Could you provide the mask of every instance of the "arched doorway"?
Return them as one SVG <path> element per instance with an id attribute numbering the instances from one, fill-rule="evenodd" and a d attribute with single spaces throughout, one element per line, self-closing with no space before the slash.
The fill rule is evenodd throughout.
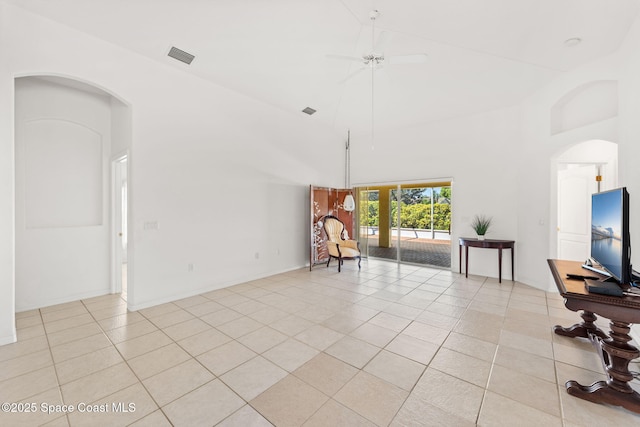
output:
<path id="1" fill-rule="evenodd" d="M 28 76 L 15 78 L 15 133 L 16 197 L 15 230 L 16 312 L 107 294 L 114 291 L 113 247 L 114 241 L 112 179 L 112 160 L 129 151 L 130 142 L 130 113 L 128 105 L 100 88 L 73 79 L 55 76 Z"/>
<path id="2" fill-rule="evenodd" d="M 555 158 L 557 200 L 556 201 L 557 222 L 556 233 L 556 256 L 560 259 L 583 261 L 590 256 L 590 227 L 591 197 L 593 193 L 615 188 L 618 184 L 618 153 L 617 144 L 609 141 L 599 140 L 588 140 L 577 144 L 559 153 Z"/>

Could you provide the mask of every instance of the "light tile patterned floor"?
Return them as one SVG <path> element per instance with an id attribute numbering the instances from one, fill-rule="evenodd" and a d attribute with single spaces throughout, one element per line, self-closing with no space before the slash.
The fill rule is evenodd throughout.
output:
<path id="1" fill-rule="evenodd" d="M 291 272 L 130 313 L 120 295 L 110 295 L 17 314 L 18 342 L 0 347 L 0 402 L 14 402 L 23 413 L 0 412 L 0 425 L 56 426 L 109 425 L 160 426 L 423 426 L 599 426 L 640 425 L 640 416 L 619 408 L 594 404 L 567 395 L 563 386 L 569 378 L 587 384 L 603 378 L 601 365 L 590 343 L 553 335 L 553 324 L 571 325 L 579 320 L 578 315 L 565 309 L 559 296 L 516 283 L 475 276 L 467 279 L 449 271 L 368 260 L 359 273 L 353 263 L 346 263 L 342 273 L 323 266 Z M 608 331 L 607 321 L 598 320 L 600 327 Z"/>

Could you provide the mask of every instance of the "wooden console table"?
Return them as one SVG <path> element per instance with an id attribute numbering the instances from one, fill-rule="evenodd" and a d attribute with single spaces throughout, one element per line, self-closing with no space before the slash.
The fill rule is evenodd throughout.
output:
<path id="1" fill-rule="evenodd" d="M 498 249 L 499 282 L 501 283 L 502 261 L 502 249 L 511 249 L 511 272 L 512 282 L 514 279 L 514 247 L 515 241 L 511 240 L 502 240 L 490 239 L 480 240 L 476 238 L 467 238 L 463 237 L 459 239 L 459 249 L 460 275 L 462 271 L 462 248 L 465 247 L 465 277 L 468 277 L 468 258 L 469 247 Z"/>
<path id="2" fill-rule="evenodd" d="M 618 297 L 588 293 L 585 288 L 583 280 L 568 280 L 567 274 L 598 276 L 600 275 L 581 268 L 582 263 L 574 261 L 547 260 L 559 292 L 564 299 L 566 307 L 572 311 L 584 310 L 581 315 L 583 322 L 567 328 L 556 325 L 553 330 L 556 334 L 573 338 L 580 337 L 589 339 L 595 346 L 602 360 L 604 369 L 608 379 L 604 381 L 598 381 L 586 387 L 572 380 L 565 383 L 568 394 L 596 403 L 605 403 L 622 407 L 640 414 L 640 394 L 632 389 L 629 383 L 634 377 L 628 368 L 630 362 L 640 356 L 640 351 L 628 342 L 632 341 L 629 335 L 631 324 L 640 323 L 640 296 L 628 296 Z M 608 335 L 595 325 L 596 314 L 610 319 L 610 331 Z"/>

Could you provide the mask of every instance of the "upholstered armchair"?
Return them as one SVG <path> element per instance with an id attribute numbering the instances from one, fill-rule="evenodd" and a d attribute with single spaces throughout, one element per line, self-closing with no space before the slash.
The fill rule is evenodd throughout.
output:
<path id="1" fill-rule="evenodd" d="M 344 231 L 345 227 L 343 222 L 336 217 L 331 215 L 324 216 L 323 226 L 327 236 L 327 245 L 329 256 L 327 268 L 332 258 L 336 258 L 338 261 L 338 269 L 339 273 L 344 259 L 358 259 L 358 267 L 360 270 L 361 255 L 358 242 L 354 240 L 344 240 Z"/>

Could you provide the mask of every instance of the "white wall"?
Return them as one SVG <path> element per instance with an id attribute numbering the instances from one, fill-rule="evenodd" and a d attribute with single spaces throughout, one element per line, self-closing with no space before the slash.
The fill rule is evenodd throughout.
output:
<path id="1" fill-rule="evenodd" d="M 0 61 L 0 112 L 0 345 L 16 341 L 14 306 L 15 306 L 14 269 L 14 178 L 13 111 L 13 83 L 8 59 L 3 57 Z M 0 2 L 0 51 L 4 52 L 8 42 L 8 34 L 6 30 L 10 19 L 7 15 L 4 4 Z"/>
<path id="2" fill-rule="evenodd" d="M 16 79 L 15 100 L 16 222 L 16 312 L 108 293 L 110 286 L 110 220 L 109 168 L 111 132 L 111 106 L 110 97 L 87 92 L 36 78 Z"/>
<path id="3" fill-rule="evenodd" d="M 131 138 L 132 134 L 131 121 L 131 108 L 122 102 L 110 96 L 111 114 L 111 150 L 112 158 L 118 158 L 127 153 L 131 147 Z"/>
<path id="4" fill-rule="evenodd" d="M 525 262 L 519 263 L 520 281 L 553 292 L 555 288 L 546 261 L 557 256 L 556 228 L 557 224 L 557 157 L 576 144 L 593 139 L 601 139 L 623 144 L 619 137 L 620 121 L 611 115 L 618 111 L 611 103 L 615 99 L 610 89 L 617 84 L 595 85 L 599 89 L 589 93 L 592 104 L 586 109 L 573 102 L 573 107 L 559 115 L 565 118 L 569 115 L 571 125 L 557 127 L 558 123 L 555 108 L 580 88 L 593 86 L 593 82 L 620 82 L 620 68 L 619 55 L 612 55 L 566 73 L 522 102 L 522 125 L 518 161 L 518 238 L 521 243 L 520 256 L 526 258 Z M 602 105 L 602 111 L 598 110 L 597 105 Z"/>
<path id="5" fill-rule="evenodd" d="M 623 66 L 620 81 L 620 137 L 621 143 L 619 147 L 620 179 L 622 185 L 626 186 L 630 194 L 630 229 L 632 249 L 631 260 L 635 270 L 640 271 L 640 167 L 638 167 L 638 159 L 640 159 L 640 34 L 640 20 L 637 19 L 620 51 L 621 61 Z M 636 342 L 640 342 L 640 325 L 633 325 L 632 334 Z"/>
<path id="6" fill-rule="evenodd" d="M 8 342 L 14 339 L 13 216 L 13 81 L 15 76 L 52 75 L 75 78 L 104 89 L 131 107 L 130 133 L 132 218 L 130 225 L 130 255 L 136 264 L 130 277 L 129 305 L 136 309 L 305 265 L 308 260 L 308 184 L 337 185 L 343 181 L 343 164 L 333 159 L 341 158 L 344 136 L 318 126 L 306 114 L 292 115 L 187 74 L 169 57 L 166 64 L 151 60 L 0 2 L 2 23 L 0 46 L 2 57 L 0 72 L 0 148 L 3 178 L 0 185 L 0 221 L 2 277 L 0 284 L 0 340 Z M 158 223 L 158 229 L 144 229 L 150 223 Z M 194 272 L 188 272 L 188 264 L 194 264 Z"/>
<path id="7" fill-rule="evenodd" d="M 619 148 L 620 168 L 621 172 L 620 176 L 621 184 L 626 186 L 630 194 L 630 227 L 632 247 L 632 262 L 636 270 L 640 271 L 640 168 L 638 164 L 640 157 L 640 20 L 637 20 L 631 30 L 621 50 L 620 54 L 623 65 L 620 82 L 620 137 L 621 143 Z"/>

